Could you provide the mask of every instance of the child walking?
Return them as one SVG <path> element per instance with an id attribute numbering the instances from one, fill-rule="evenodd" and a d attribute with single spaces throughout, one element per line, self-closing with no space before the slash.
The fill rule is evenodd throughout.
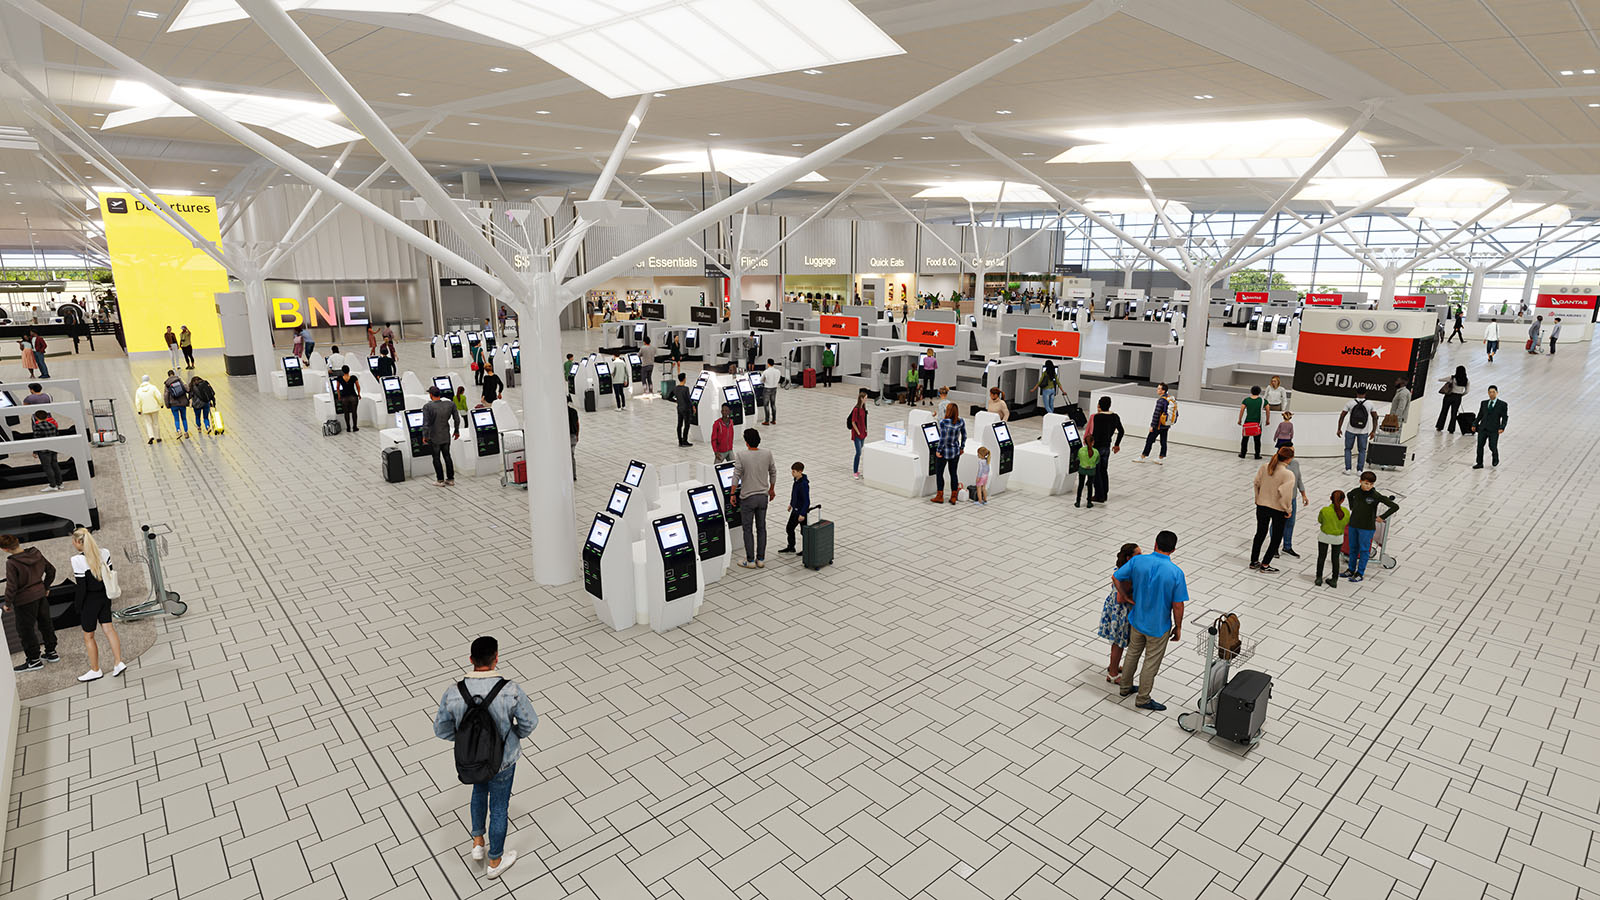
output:
<path id="1" fill-rule="evenodd" d="M 804 524 L 810 506 L 809 479 L 804 473 L 804 464 L 796 460 L 791 467 L 791 473 L 793 480 L 786 531 L 786 546 L 777 552 L 784 553 L 797 553 L 795 534 L 797 526 Z"/>
<path id="2" fill-rule="evenodd" d="M 1322 586 L 1324 582 L 1322 574 L 1324 561 L 1331 551 L 1332 565 L 1326 587 L 1337 588 L 1339 570 L 1339 557 L 1347 526 L 1350 520 L 1350 511 L 1342 507 L 1346 496 L 1343 491 L 1336 490 L 1330 496 L 1331 504 L 1319 511 L 1318 554 L 1315 585 Z"/>
<path id="3" fill-rule="evenodd" d="M 1100 463 L 1100 453 L 1092 443 L 1086 441 L 1080 448 L 1078 452 L 1078 472 L 1079 476 L 1075 507 L 1081 507 L 1085 485 L 1089 488 L 1089 499 L 1088 508 L 1092 509 L 1094 504 L 1094 489 L 1093 485 L 1095 472 Z"/>
<path id="4" fill-rule="evenodd" d="M 1294 437 L 1294 426 L 1291 421 L 1293 417 L 1292 411 L 1284 410 L 1281 414 L 1282 419 L 1275 432 L 1274 438 L 1275 446 L 1280 448 L 1287 445 L 1292 445 Z"/>
<path id="5" fill-rule="evenodd" d="M 1107 675 L 1107 683 L 1116 683 L 1120 677 L 1123 652 L 1130 640 L 1130 629 L 1128 617 L 1131 606 L 1119 601 L 1115 585 L 1105 599 L 1096 635 L 1111 642 Z M 1142 552 L 1136 543 L 1125 543 L 1117 555 L 1116 569 L 1120 569 L 1128 560 Z"/>
<path id="6" fill-rule="evenodd" d="M 991 468 L 990 463 L 991 453 L 987 447 L 980 447 L 977 454 L 979 461 L 975 483 L 976 495 L 976 501 L 981 505 L 987 505 L 987 487 Z"/>

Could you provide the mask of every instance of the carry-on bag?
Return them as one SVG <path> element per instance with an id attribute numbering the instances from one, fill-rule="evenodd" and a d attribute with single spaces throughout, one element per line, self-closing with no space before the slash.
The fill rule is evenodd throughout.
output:
<path id="1" fill-rule="evenodd" d="M 592 389 L 586 389 L 584 393 L 583 402 L 585 412 L 595 412 L 597 408 L 596 392 Z"/>
<path id="2" fill-rule="evenodd" d="M 385 481 L 391 483 L 399 483 L 405 481 L 406 476 L 404 455 L 398 447 L 387 447 L 382 452 L 382 465 Z"/>
<path id="3" fill-rule="evenodd" d="M 1404 467 L 1408 452 L 1404 444 L 1380 442 L 1371 442 L 1367 454 L 1368 463 L 1375 466 Z"/>
<path id="4" fill-rule="evenodd" d="M 665 378 L 660 381 L 659 386 L 660 394 L 663 399 L 671 399 L 674 385 L 673 381 L 669 378 Z"/>
<path id="5" fill-rule="evenodd" d="M 516 484 L 527 484 L 527 467 L 526 460 L 516 460 L 512 466 L 512 482 Z"/>
<path id="6" fill-rule="evenodd" d="M 808 569 L 818 570 L 832 563 L 834 555 L 834 525 L 832 521 L 809 516 L 811 512 L 822 509 L 819 503 L 807 510 L 808 521 L 802 528 L 803 547 L 802 552 L 803 565 Z"/>
<path id="7" fill-rule="evenodd" d="M 814 368 L 807 367 L 802 374 L 802 384 L 804 388 L 815 388 L 817 381 L 817 374 Z"/>
<path id="8" fill-rule="evenodd" d="M 1242 743 L 1248 743 L 1260 733 L 1266 718 L 1271 690 L 1271 677 L 1265 673 L 1253 670 L 1244 670 L 1235 674 L 1223 688 L 1217 702 L 1215 721 L 1217 733 L 1220 737 Z"/>
<path id="9" fill-rule="evenodd" d="M 1459 412 L 1456 417 L 1456 423 L 1459 429 L 1464 433 L 1471 433 L 1475 430 L 1476 416 L 1475 412 Z"/>
<path id="10" fill-rule="evenodd" d="M 1062 412 L 1067 415 L 1080 431 L 1085 427 L 1088 421 L 1087 417 L 1079 404 L 1075 403 L 1070 403 L 1063 408 Z"/>
<path id="11" fill-rule="evenodd" d="M 323 436 L 334 436 L 340 434 L 342 430 L 342 425 L 340 420 L 336 418 L 325 420 L 322 430 Z"/>

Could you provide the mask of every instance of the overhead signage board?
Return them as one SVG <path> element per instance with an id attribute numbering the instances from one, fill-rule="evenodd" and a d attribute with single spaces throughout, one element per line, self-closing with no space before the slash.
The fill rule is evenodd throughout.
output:
<path id="1" fill-rule="evenodd" d="M 706 278 L 723 278 L 727 277 L 723 270 L 716 264 L 707 260 L 704 265 L 704 274 Z"/>
<path id="2" fill-rule="evenodd" d="M 930 346 L 954 347 L 956 343 L 956 324 L 952 322 L 943 322 L 920 320 L 911 320 L 905 324 L 906 338 L 908 342 Z"/>
<path id="3" fill-rule="evenodd" d="M 770 330 L 779 330 L 782 326 L 782 313 L 775 310 L 749 310 L 748 315 L 748 324 L 751 329 Z"/>
<path id="4" fill-rule="evenodd" d="M 1340 306 L 1343 301 L 1343 294 L 1337 293 L 1307 293 L 1305 301 L 1307 305 L 1322 306 Z"/>
<path id="5" fill-rule="evenodd" d="M 1081 264 L 1076 264 L 1056 263 L 1053 268 L 1054 274 L 1059 276 L 1070 275 L 1078 275 L 1084 273 L 1084 266 Z"/>
<path id="6" fill-rule="evenodd" d="M 1078 357 L 1080 350 L 1080 333 L 1073 331 L 1062 331 L 1026 328 L 1019 328 L 1016 333 L 1016 353 L 1069 359 Z"/>
<path id="7" fill-rule="evenodd" d="M 641 302 L 639 305 L 639 314 L 641 318 L 659 321 L 664 320 L 665 316 L 665 305 L 661 303 Z"/>
<path id="8" fill-rule="evenodd" d="M 1589 294 L 1542 293 L 1537 295 L 1536 305 L 1539 315 L 1563 315 L 1578 316 L 1591 321 L 1595 320 L 1600 301 L 1600 296 Z"/>
<path id="9" fill-rule="evenodd" d="M 165 330 L 168 325 L 188 324 L 195 348 L 216 348 L 224 345 L 215 295 L 230 290 L 226 270 L 167 223 L 154 210 L 129 193 L 101 193 L 99 203 L 128 352 L 166 351 Z M 207 196 L 160 196 L 161 200 L 208 241 L 220 247 L 220 231 L 215 198 Z"/>
<path id="10" fill-rule="evenodd" d="M 1397 381 L 1404 379 L 1414 385 L 1425 384 L 1434 339 L 1391 334 L 1306 330 L 1321 327 L 1313 323 L 1302 327 L 1297 349 L 1294 377 L 1297 392 L 1340 397 L 1353 397 L 1363 389 L 1371 402 L 1391 401 Z M 1400 313 L 1409 317 L 1417 313 Z"/>
<path id="11" fill-rule="evenodd" d="M 1396 295 L 1394 298 L 1394 305 L 1396 309 L 1421 309 L 1425 308 L 1426 302 L 1426 295 Z"/>
<path id="12" fill-rule="evenodd" d="M 1268 303 L 1270 296 L 1269 292 L 1257 292 L 1241 291 L 1235 293 L 1236 302 L 1243 304 L 1247 303 L 1252 304 L 1263 304 Z"/>
<path id="13" fill-rule="evenodd" d="M 711 325 L 717 323 L 719 317 L 717 308 L 710 306 L 695 306 L 689 308 L 689 316 L 691 323 Z"/>
<path id="14" fill-rule="evenodd" d="M 443 277 L 438 280 L 441 287 L 471 287 L 475 285 L 470 279 L 455 277 Z"/>
<path id="15" fill-rule="evenodd" d="M 860 318 L 852 316 L 824 314 L 819 316 L 819 330 L 821 334 L 833 336 L 850 337 L 858 337 L 860 333 Z"/>

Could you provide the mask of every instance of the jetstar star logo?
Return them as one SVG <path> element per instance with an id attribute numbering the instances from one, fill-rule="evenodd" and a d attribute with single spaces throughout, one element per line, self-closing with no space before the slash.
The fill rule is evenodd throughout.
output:
<path id="1" fill-rule="evenodd" d="M 1381 359 L 1386 347 L 1379 345 L 1375 347 L 1366 347 L 1346 346 L 1342 351 L 1342 355 L 1350 355 L 1368 357 L 1375 359 Z"/>

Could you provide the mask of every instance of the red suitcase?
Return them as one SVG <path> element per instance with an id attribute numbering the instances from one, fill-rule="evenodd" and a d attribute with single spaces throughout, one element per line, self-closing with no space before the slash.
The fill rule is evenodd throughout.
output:
<path id="1" fill-rule="evenodd" d="M 512 481 L 516 484 L 525 484 L 527 481 L 527 469 L 525 460 L 518 460 L 513 462 L 512 473 Z"/>
<path id="2" fill-rule="evenodd" d="M 815 388 L 817 381 L 817 374 L 815 369 L 809 367 L 803 370 L 802 381 L 803 388 Z"/>

